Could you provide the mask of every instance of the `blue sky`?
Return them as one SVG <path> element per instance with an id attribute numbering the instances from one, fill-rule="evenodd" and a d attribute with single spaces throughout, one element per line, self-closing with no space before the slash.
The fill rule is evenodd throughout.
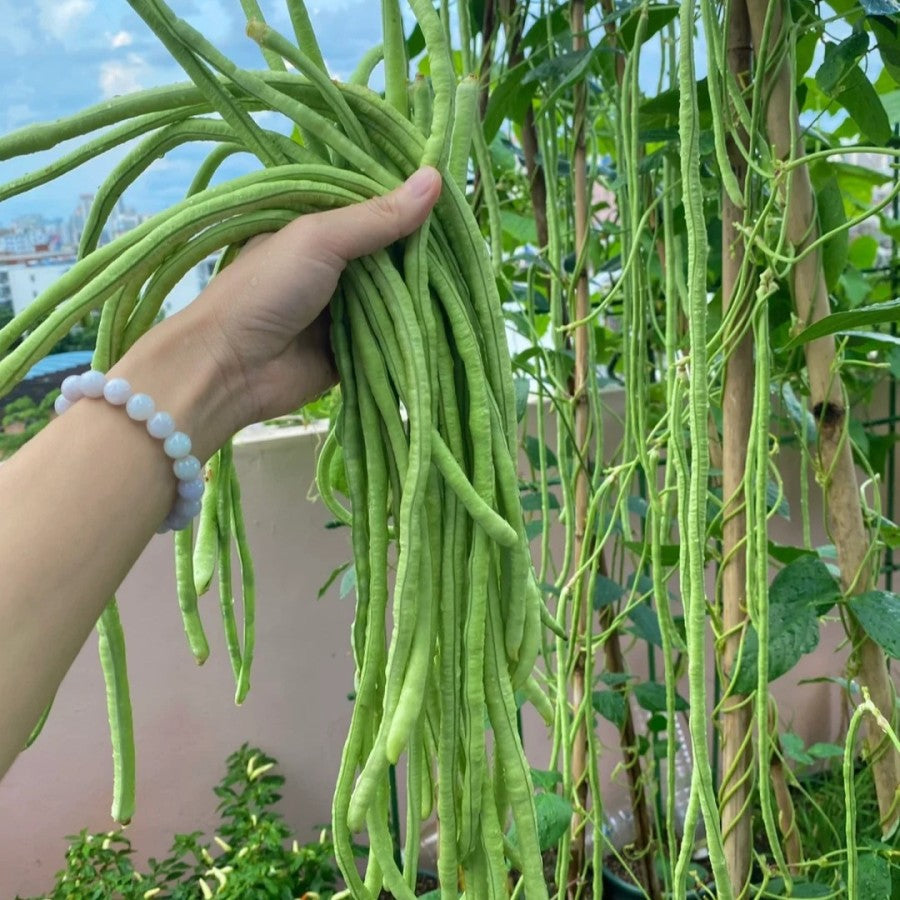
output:
<path id="1" fill-rule="evenodd" d="M 125 0 L 0 0 L 0 82 L 4 87 L 0 115 L 0 134 L 31 123 L 55 119 L 118 94 L 183 80 L 185 76 Z M 308 7 L 328 65 L 334 77 L 347 77 L 363 52 L 380 39 L 380 5 L 372 0 L 311 0 Z M 257 47 L 244 34 L 244 19 L 239 0 L 168 0 L 175 11 L 201 31 L 240 66 L 265 68 Z M 112 165 L 124 154 L 114 151 L 43 187 L 0 203 L 0 225 L 28 212 L 67 218 L 80 194 L 94 192 Z M 203 152 L 170 155 L 154 163 L 150 171 L 125 195 L 129 204 L 144 212 L 156 212 L 180 198 Z M 46 163 L 59 154 L 50 153 L 0 162 L 0 184 Z M 259 0 L 265 17 L 273 27 L 291 36 L 291 26 L 283 0 Z"/>

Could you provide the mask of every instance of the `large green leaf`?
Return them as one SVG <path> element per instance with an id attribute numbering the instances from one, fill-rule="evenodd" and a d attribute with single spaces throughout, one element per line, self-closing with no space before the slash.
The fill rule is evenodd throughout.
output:
<path id="1" fill-rule="evenodd" d="M 892 882 L 890 868 L 887 860 L 883 857 L 874 853 L 867 853 L 859 855 L 858 864 L 858 896 L 867 900 L 890 900 L 892 893 Z"/>
<path id="2" fill-rule="evenodd" d="M 869 35 L 864 31 L 858 31 L 846 38 L 838 44 L 829 43 L 825 45 L 825 60 L 816 72 L 816 83 L 821 91 L 833 99 L 844 89 L 845 80 L 853 69 L 869 48 Z"/>
<path id="3" fill-rule="evenodd" d="M 629 52 L 633 49 L 638 23 L 643 16 L 646 20 L 643 28 L 642 43 L 648 40 L 660 31 L 677 16 L 679 8 L 677 4 L 644 6 L 630 15 L 621 25 L 618 32 L 618 38 L 623 48 Z"/>
<path id="4" fill-rule="evenodd" d="M 838 44 L 826 44 L 824 61 L 817 71 L 815 77 L 816 83 L 823 93 L 841 105 L 850 115 L 862 134 L 878 144 L 888 141 L 891 134 L 890 122 L 875 87 L 866 77 L 858 63 L 868 50 L 870 37 L 866 31 L 857 31 Z"/>
<path id="5" fill-rule="evenodd" d="M 570 825 L 573 810 L 571 803 L 565 798 L 555 793 L 537 793 L 534 798 L 535 809 L 537 818 L 538 841 L 541 851 L 545 851 L 556 845 Z M 513 847 L 518 847 L 516 824 L 513 824 L 508 833 L 508 840 Z"/>
<path id="6" fill-rule="evenodd" d="M 835 99 L 845 86 L 845 81 L 862 56 L 868 51 L 869 37 L 865 31 L 859 31 L 837 44 L 829 43 L 825 45 L 825 51 L 824 61 L 816 72 L 815 79 L 818 86 L 827 95 Z"/>
<path id="7" fill-rule="evenodd" d="M 900 660 L 900 596 L 889 591 L 873 590 L 853 597 L 848 600 L 848 605 L 868 635 L 883 648 L 890 657 Z"/>
<path id="8" fill-rule="evenodd" d="M 626 697 L 619 691 L 604 690 L 592 692 L 592 706 L 597 713 L 620 729 L 624 727 L 626 715 Z"/>
<path id="9" fill-rule="evenodd" d="M 885 144 L 891 137 L 891 125 L 886 111 L 875 88 L 857 64 L 851 70 L 843 82 L 844 87 L 836 97 L 837 102 L 846 110 L 858 127 L 861 135 L 876 144 Z"/>
<path id="10" fill-rule="evenodd" d="M 818 181 L 816 195 L 820 233 L 825 234 L 834 233 L 823 245 L 821 253 L 826 284 L 829 291 L 833 292 L 846 265 L 848 257 L 849 241 L 843 197 L 837 177 L 830 166 L 822 166 L 820 177 L 813 181 Z"/>
<path id="11" fill-rule="evenodd" d="M 523 120 L 525 111 L 530 104 L 538 85 L 536 81 L 523 86 L 523 80 L 530 70 L 527 65 L 523 63 L 505 72 L 490 95 L 483 121 L 485 139 L 488 144 L 492 142 L 504 120 L 511 119 L 517 123 Z"/>
<path id="12" fill-rule="evenodd" d="M 881 16 L 870 20 L 870 26 L 876 39 L 880 55 L 887 71 L 896 81 L 900 81 L 900 35 L 898 35 L 898 23 L 892 19 Z"/>
<path id="13" fill-rule="evenodd" d="M 805 555 L 786 566 L 775 576 L 769 590 L 770 605 L 797 605 L 808 604 L 813 607 L 817 615 L 825 615 L 841 596 L 841 588 L 825 564 L 818 557 Z"/>
<path id="14" fill-rule="evenodd" d="M 632 688 L 636 700 L 642 708 L 652 713 L 666 712 L 666 686 L 658 682 L 645 682 L 636 685 Z M 689 709 L 689 703 L 676 692 L 675 699 L 675 711 L 684 711 Z"/>
<path id="15" fill-rule="evenodd" d="M 809 326 L 793 337 L 782 349 L 789 350 L 821 337 L 862 327 L 900 321 L 900 298 L 888 302 L 861 307 L 851 310 L 834 313 Z"/>
<path id="16" fill-rule="evenodd" d="M 840 587 L 823 562 L 814 556 L 803 555 L 787 565 L 776 575 L 769 590 L 768 680 L 772 681 L 788 672 L 807 653 L 811 652 L 818 645 L 819 635 L 818 616 L 828 611 L 841 594 Z M 734 690 L 742 695 L 750 693 L 756 688 L 759 651 L 759 639 L 755 628 L 751 627 L 745 636 L 739 671 L 735 679 Z"/>

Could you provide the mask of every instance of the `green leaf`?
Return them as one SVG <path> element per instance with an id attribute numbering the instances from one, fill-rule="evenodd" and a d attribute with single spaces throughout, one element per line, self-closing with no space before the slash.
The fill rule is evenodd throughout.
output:
<path id="1" fill-rule="evenodd" d="M 346 571 L 341 579 L 339 593 L 340 598 L 343 599 L 356 587 L 356 573 L 355 566 L 351 565 Z"/>
<path id="2" fill-rule="evenodd" d="M 859 307 L 872 291 L 872 285 L 862 272 L 852 266 L 847 266 L 840 278 L 840 285 L 851 307 Z"/>
<path id="3" fill-rule="evenodd" d="M 892 887 L 890 868 L 886 859 L 880 855 L 872 853 L 859 855 L 858 866 L 858 896 L 867 898 L 867 900 L 890 900 Z"/>
<path id="4" fill-rule="evenodd" d="M 849 598 L 847 604 L 866 632 L 891 658 L 900 659 L 900 596 L 891 592 L 879 590 L 874 590 Z"/>
<path id="5" fill-rule="evenodd" d="M 556 845 L 569 828 L 573 812 L 572 804 L 565 798 L 553 793 L 543 793 L 535 796 L 535 809 L 537 817 L 539 849 L 543 852 Z"/>
<path id="6" fill-rule="evenodd" d="M 535 809 L 537 820 L 538 840 L 541 851 L 547 850 L 556 845 L 568 829 L 570 825 L 573 811 L 571 803 L 565 798 L 555 793 L 537 793 L 534 798 Z M 513 847 L 518 847 L 517 830 L 514 822 L 508 833 L 508 840 Z"/>
<path id="7" fill-rule="evenodd" d="M 775 481 L 769 480 L 766 488 L 767 502 L 767 508 L 770 512 L 774 510 L 777 514 L 786 519 L 790 520 L 790 506 L 788 501 L 783 492 L 779 488 Z"/>
<path id="8" fill-rule="evenodd" d="M 655 611 L 645 603 L 639 603 L 629 610 L 629 615 L 634 627 L 628 630 L 653 646 L 662 647 L 662 639 L 658 617 Z"/>
<path id="9" fill-rule="evenodd" d="M 640 706 L 651 713 L 666 712 L 666 685 L 656 682 L 644 682 L 633 687 L 634 696 Z M 689 710 L 689 703 L 676 692 L 675 699 L 675 711 Z"/>
<path id="10" fill-rule="evenodd" d="M 900 82 L 900 40 L 898 40 L 898 23 L 888 18 L 872 18 L 869 23 L 877 42 L 879 52 L 887 72 L 892 76 L 895 82 Z M 885 103 L 886 109 L 889 104 Z M 895 0 L 890 0 L 894 4 Z M 896 120 L 892 116 L 892 121 Z"/>
<path id="11" fill-rule="evenodd" d="M 537 438 L 532 435 L 526 435 L 524 442 L 524 449 L 531 465 L 537 470 L 541 470 L 540 453 L 540 445 Z M 557 457 L 550 448 L 545 446 L 544 450 L 547 469 L 558 467 Z"/>
<path id="12" fill-rule="evenodd" d="M 601 575 L 597 575 L 595 581 L 593 599 L 593 607 L 596 611 L 616 602 L 623 596 L 625 592 L 624 588 L 617 583 L 605 576 Z"/>
<path id="13" fill-rule="evenodd" d="M 824 61 L 815 74 L 815 80 L 819 88 L 827 95 L 835 98 L 844 88 L 847 77 L 858 61 L 868 51 L 869 39 L 868 33 L 864 31 L 859 31 L 837 44 L 829 43 L 825 45 L 825 52 Z"/>
<path id="14" fill-rule="evenodd" d="M 321 599 L 338 577 L 347 570 L 351 563 L 347 562 L 339 566 L 332 571 L 326 581 L 320 588 L 317 594 L 317 599 Z"/>
<path id="15" fill-rule="evenodd" d="M 530 383 L 527 378 L 518 377 L 514 379 L 514 384 L 516 407 L 516 417 L 518 422 L 521 422 L 524 417 L 527 407 Z"/>
<path id="16" fill-rule="evenodd" d="M 541 770 L 533 768 L 531 770 L 532 781 L 535 787 L 544 790 L 551 790 L 558 784 L 562 783 L 562 776 L 560 772 L 553 770 Z"/>
<path id="17" fill-rule="evenodd" d="M 875 263 L 879 247 L 878 241 L 872 235 L 860 235 L 851 242 L 848 252 L 848 258 L 851 263 L 859 269 L 866 269 L 872 267 Z"/>
<path id="18" fill-rule="evenodd" d="M 895 299 L 887 302 L 831 314 L 804 329 L 790 340 L 782 349 L 790 350 L 821 337 L 851 329 L 900 321 L 900 299 Z"/>
<path id="19" fill-rule="evenodd" d="M 817 759 L 825 759 L 842 757 L 845 749 L 841 746 L 833 743 L 817 742 L 807 748 L 807 753 L 811 756 Z"/>
<path id="20" fill-rule="evenodd" d="M 814 556 L 805 555 L 783 568 L 775 577 L 769 591 L 770 605 L 811 605 L 818 616 L 826 614 L 842 595 L 841 588 L 824 563 Z"/>
<path id="21" fill-rule="evenodd" d="M 808 765 L 813 763 L 816 760 L 804 749 L 804 742 L 801 737 L 791 732 L 786 732 L 781 735 L 780 742 L 785 755 L 797 762 Z"/>
<path id="22" fill-rule="evenodd" d="M 841 595 L 840 587 L 823 562 L 814 556 L 804 554 L 781 570 L 773 581 L 769 593 L 769 615 L 768 680 L 773 681 L 790 670 L 807 653 L 811 652 L 818 645 L 819 637 L 818 615 L 824 614 Z M 757 631 L 751 627 L 745 636 L 740 668 L 734 680 L 734 691 L 741 694 L 749 694 L 756 688 L 759 647 Z"/>
<path id="23" fill-rule="evenodd" d="M 609 690 L 592 692 L 592 705 L 595 711 L 620 729 L 624 727 L 626 715 L 626 698 L 621 692 Z"/>
<path id="24" fill-rule="evenodd" d="M 823 267 L 828 290 L 833 292 L 847 263 L 849 242 L 843 198 L 837 177 L 832 173 L 817 190 L 816 197 L 820 230 L 822 234 L 835 233 L 823 244 L 822 251 Z M 828 171 L 834 173 L 829 166 Z"/>
<path id="25" fill-rule="evenodd" d="M 768 551 L 770 556 L 777 561 L 786 564 L 793 562 L 802 557 L 807 556 L 816 557 L 815 551 L 804 548 L 793 547 L 779 544 L 770 540 L 768 543 Z"/>
<path id="26" fill-rule="evenodd" d="M 605 672 L 599 676 L 599 680 L 603 683 L 611 687 L 615 687 L 628 682 L 633 679 L 633 676 L 620 672 Z"/>
<path id="27" fill-rule="evenodd" d="M 646 42 L 677 17 L 679 8 L 677 4 L 659 5 L 646 6 L 636 11 L 621 23 L 617 35 L 622 47 L 629 52 L 633 49 L 638 24 L 642 16 L 646 18 L 642 34 L 642 43 Z"/>
<path id="28" fill-rule="evenodd" d="M 538 83 L 523 86 L 522 81 L 529 71 L 527 65 L 523 63 L 505 73 L 490 95 L 483 122 L 486 143 L 491 144 L 504 120 L 509 118 L 519 123 L 524 117 L 524 111 L 531 102 Z"/>
<path id="29" fill-rule="evenodd" d="M 875 88 L 857 64 L 851 70 L 843 82 L 844 87 L 836 98 L 838 103 L 845 109 L 858 127 L 861 134 L 876 144 L 885 144 L 891 137 L 891 125 L 886 111 Z"/>
<path id="30" fill-rule="evenodd" d="M 537 234 L 534 216 L 524 216 L 505 209 L 501 211 L 501 223 L 503 232 L 514 240 L 518 246 L 537 243 Z"/>

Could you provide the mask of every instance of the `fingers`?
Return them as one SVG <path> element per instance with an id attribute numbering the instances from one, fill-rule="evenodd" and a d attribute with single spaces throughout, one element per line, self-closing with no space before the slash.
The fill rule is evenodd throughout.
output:
<path id="1" fill-rule="evenodd" d="M 317 251 L 334 256 L 344 262 L 370 254 L 410 234 L 423 224 L 438 198 L 441 188 L 441 177 L 437 170 L 425 166 L 412 175 L 403 185 L 386 195 L 344 208 L 305 217 L 304 225 L 313 243 L 312 255 Z"/>

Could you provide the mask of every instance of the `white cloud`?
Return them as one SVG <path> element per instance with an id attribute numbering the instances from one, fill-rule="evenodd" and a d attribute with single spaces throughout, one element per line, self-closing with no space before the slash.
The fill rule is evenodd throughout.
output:
<path id="1" fill-rule="evenodd" d="M 125 30 L 122 30 L 111 36 L 110 41 L 110 47 L 115 49 L 125 47 L 131 45 L 134 39 L 131 33 Z"/>
<path id="2" fill-rule="evenodd" d="M 144 82 L 149 72 L 149 67 L 143 57 L 135 53 L 130 53 L 125 61 L 112 60 L 102 63 L 100 67 L 99 84 L 103 97 L 107 98 L 140 90 L 145 86 Z"/>
<path id="3" fill-rule="evenodd" d="M 95 5 L 94 0 L 38 0 L 39 12 L 39 21 L 42 29 L 61 42 L 66 43 L 80 23 L 93 11 Z"/>

